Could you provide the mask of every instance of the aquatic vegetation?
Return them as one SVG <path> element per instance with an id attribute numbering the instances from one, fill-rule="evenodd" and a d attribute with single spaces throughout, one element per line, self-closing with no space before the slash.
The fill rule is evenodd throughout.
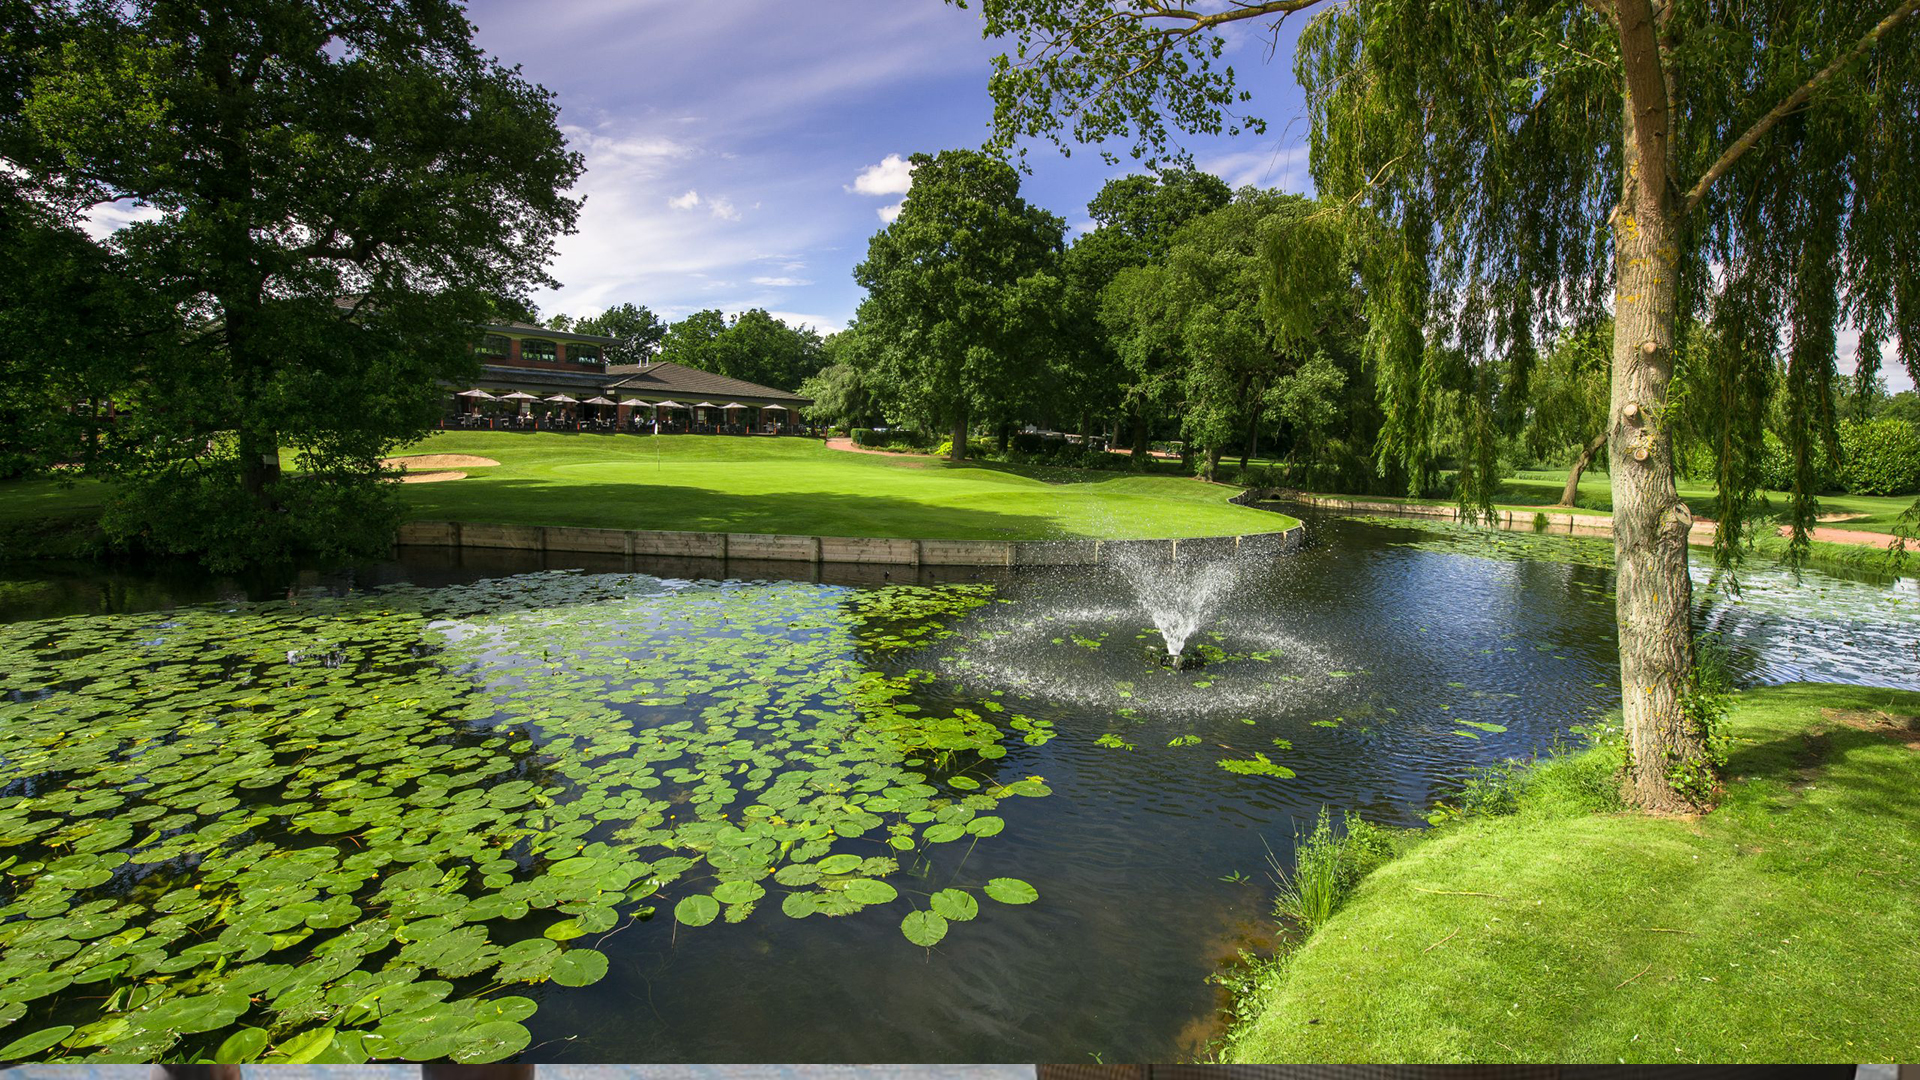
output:
<path id="1" fill-rule="evenodd" d="M 1292 778 L 1297 774 L 1291 769 L 1270 760 L 1264 753 L 1256 752 L 1252 759 L 1222 759 L 1217 762 L 1220 768 L 1241 775 L 1264 775 L 1282 778 Z"/>
<path id="2" fill-rule="evenodd" d="M 952 633 L 949 622 L 992 598 L 984 586 L 851 590 L 761 584 L 690 587 L 634 575 L 539 574 L 444 589 L 402 587 L 360 596 L 0 624 L 0 872 L 0 1030 L 16 1036 L 3 1058 L 353 1062 L 382 1058 L 498 1061 L 526 1049 L 535 1001 L 511 992 L 524 985 L 590 986 L 609 972 L 598 938 L 668 906 L 680 933 L 710 933 L 752 917 L 846 916 L 901 900 L 896 855 L 999 834 L 1001 799 L 1050 793 L 1041 777 L 1000 779 L 999 703 L 934 713 L 907 700 L 929 673 L 884 674 L 869 661 Z M 926 946 L 978 911 L 971 894 L 949 887 L 902 930 Z M 1030 904 L 1038 895 L 1025 882 L 995 877 L 981 891 L 1000 904 Z M 1052 725 L 1015 716 L 1009 726 L 1043 742 Z"/>

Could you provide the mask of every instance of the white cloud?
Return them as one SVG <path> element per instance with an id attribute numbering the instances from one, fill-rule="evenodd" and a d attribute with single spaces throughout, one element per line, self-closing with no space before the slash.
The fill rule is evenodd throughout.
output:
<path id="1" fill-rule="evenodd" d="M 742 217 L 730 200 L 724 197 L 714 197 L 707 200 L 711 214 L 716 218 L 732 221 L 739 221 Z"/>
<path id="2" fill-rule="evenodd" d="M 1229 153 L 1201 160 L 1197 163 L 1199 167 L 1220 177 L 1234 190 L 1249 185 L 1262 188 L 1275 188 L 1286 191 L 1303 191 L 1307 189 L 1307 166 L 1308 150 L 1304 145 L 1289 147 L 1275 145 L 1262 149 Z"/>
<path id="3" fill-rule="evenodd" d="M 856 193 L 874 196 L 904 194 L 911 188 L 913 165 L 896 154 L 889 154 L 879 163 L 868 167 L 860 172 L 849 190 Z"/>
<path id="4" fill-rule="evenodd" d="M 879 208 L 875 212 L 883 223 L 892 224 L 899 217 L 904 205 L 904 201 Z"/>
<path id="5" fill-rule="evenodd" d="M 791 327 L 798 328 L 810 328 L 823 337 L 836 333 L 844 329 L 844 325 L 838 321 L 815 314 L 798 313 L 775 310 L 768 310 L 770 315 Z"/>
<path id="6" fill-rule="evenodd" d="M 128 200 L 96 206 L 84 213 L 82 220 L 82 228 L 93 240 L 100 241 L 131 224 L 159 219 L 165 216 L 162 211 L 149 205 Z"/>
<path id="7" fill-rule="evenodd" d="M 755 284 L 771 287 L 802 287 L 814 283 L 809 280 L 787 277 L 756 276 L 750 280 Z"/>
<path id="8" fill-rule="evenodd" d="M 676 210 L 687 210 L 699 205 L 702 200 L 696 191 L 690 189 L 683 195 L 670 198 L 667 201 L 669 206 Z"/>

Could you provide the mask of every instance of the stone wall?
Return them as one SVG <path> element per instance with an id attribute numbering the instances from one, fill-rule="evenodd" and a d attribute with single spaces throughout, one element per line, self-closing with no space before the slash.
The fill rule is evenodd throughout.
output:
<path id="1" fill-rule="evenodd" d="M 560 551 L 597 554 L 895 566 L 982 566 L 1097 565 L 1123 555 L 1177 558 L 1237 556 L 1275 557 L 1294 548 L 1304 539 L 1304 525 L 1280 532 L 1171 540 L 1066 540 L 1054 542 L 1028 542 L 802 536 L 798 535 L 623 530 L 411 520 L 401 525 L 394 541 L 400 545 L 524 551 Z"/>

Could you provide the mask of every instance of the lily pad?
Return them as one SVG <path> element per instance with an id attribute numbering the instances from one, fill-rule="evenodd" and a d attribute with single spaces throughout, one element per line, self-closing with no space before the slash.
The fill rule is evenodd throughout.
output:
<path id="1" fill-rule="evenodd" d="M 928 900 L 932 910 L 949 921 L 958 922 L 970 921 L 977 916 L 979 908 L 977 900 L 969 893 L 959 889 L 947 888 L 934 893 Z"/>
<path id="2" fill-rule="evenodd" d="M 721 906 L 719 901 L 712 895 L 704 894 L 696 894 L 685 898 L 676 904 L 674 911 L 676 920 L 681 924 L 693 927 L 709 925 L 719 914 Z"/>
<path id="3" fill-rule="evenodd" d="M 1021 879 L 1003 877 L 991 879 L 983 889 L 990 898 L 1005 904 L 1020 905 L 1032 903 L 1038 899 L 1038 892 L 1032 885 Z"/>
<path id="4" fill-rule="evenodd" d="M 915 945 L 930 947 L 936 944 L 946 936 L 948 923 L 944 917 L 932 911 L 916 911 L 908 914 L 903 920 L 901 928 L 904 936 Z"/>

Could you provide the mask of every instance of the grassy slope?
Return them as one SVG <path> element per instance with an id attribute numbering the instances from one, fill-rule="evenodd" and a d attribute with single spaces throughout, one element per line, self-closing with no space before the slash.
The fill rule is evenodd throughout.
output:
<path id="1" fill-rule="evenodd" d="M 1839 528 L 1892 533 L 1901 514 L 1916 502 L 1913 496 L 1874 497 L 1841 494 L 1819 497 L 1820 512 L 1866 515 L 1858 520 L 1833 523 Z M 1525 471 L 1501 483 L 1499 497 L 1514 506 L 1542 506 L 1556 503 L 1565 486 L 1565 471 Z M 1578 498 L 1582 508 L 1603 513 L 1611 509 L 1610 477 L 1605 473 L 1590 471 L 1582 475 Z M 1681 481 L 1677 492 L 1699 518 L 1718 517 L 1718 491 L 1708 483 Z M 1789 494 L 1771 490 L 1763 493 L 1769 508 L 1763 512 L 1785 523 L 1789 502 Z"/>
<path id="2" fill-rule="evenodd" d="M 900 458 L 832 451 L 813 440 L 678 436 L 635 438 L 579 435 L 447 432 L 429 437 L 403 453 L 469 453 L 495 458 L 501 466 L 474 470 L 462 481 L 404 486 L 402 494 L 414 517 L 516 524 L 560 524 L 592 527 L 962 539 L 1045 539 L 1065 536 L 1154 538 L 1239 534 L 1283 530 L 1293 520 L 1227 503 L 1237 489 L 1177 478 L 949 464 L 929 458 Z"/>
<path id="3" fill-rule="evenodd" d="M 1883 710 L 1906 717 L 1905 742 L 1920 744 L 1920 693 L 1821 685 L 1797 685 L 1742 693 L 1729 723 L 1736 737 L 1722 807 L 1697 821 L 1571 811 L 1550 790 L 1572 774 L 1602 764 L 1594 752 L 1553 762 L 1538 774 L 1544 794 L 1518 815 L 1449 825 L 1364 881 L 1351 900 L 1258 991 L 1254 1015 L 1227 1053 L 1241 1061 L 1900 1061 L 1920 1052 L 1920 747 L 1826 719 L 1822 710 Z"/>

